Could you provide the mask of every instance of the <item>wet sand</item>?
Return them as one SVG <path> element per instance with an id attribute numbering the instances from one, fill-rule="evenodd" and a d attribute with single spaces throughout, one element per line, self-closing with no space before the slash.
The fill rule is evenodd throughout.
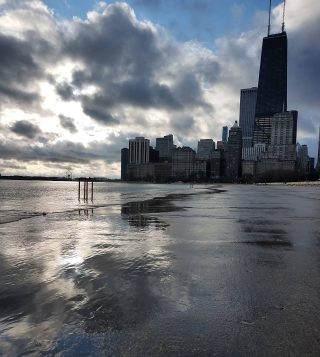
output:
<path id="1" fill-rule="evenodd" d="M 320 199 L 318 189 L 313 188 L 223 185 L 204 190 L 196 187 L 189 193 L 169 194 L 141 201 L 124 202 L 119 205 L 52 214 L 45 217 L 36 217 L 0 226 L 1 262 L 0 314 L 1 322 L 0 352 L 5 355 L 33 354 L 37 355 L 92 356 L 102 355 L 131 356 L 320 356 Z"/>

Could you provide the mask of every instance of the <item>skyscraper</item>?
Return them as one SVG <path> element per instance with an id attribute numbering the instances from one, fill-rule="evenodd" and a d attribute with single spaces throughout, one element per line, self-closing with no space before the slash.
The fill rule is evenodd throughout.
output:
<path id="1" fill-rule="evenodd" d="M 303 145 L 297 144 L 297 166 L 299 171 L 304 175 L 307 173 L 308 167 L 309 158 L 308 151 L 308 147 L 307 145 Z"/>
<path id="2" fill-rule="evenodd" d="M 144 138 L 145 137 L 137 137 L 134 139 L 130 139 L 129 142 L 129 163 L 132 164 L 148 164 L 149 162 L 149 140 Z"/>
<path id="3" fill-rule="evenodd" d="M 222 131 L 222 141 L 223 143 L 227 143 L 228 137 L 228 128 L 227 126 L 223 126 Z"/>
<path id="4" fill-rule="evenodd" d="M 129 162 L 129 150 L 128 148 L 125 148 L 121 149 L 121 179 L 122 181 L 126 181 L 127 179 L 127 166 Z"/>
<path id="5" fill-rule="evenodd" d="M 212 152 L 213 152 L 215 148 L 215 144 L 213 140 L 211 139 L 200 139 L 200 141 L 198 141 L 197 155 L 195 156 L 199 159 L 209 160 L 211 158 Z"/>
<path id="6" fill-rule="evenodd" d="M 241 89 L 240 100 L 240 108 L 239 125 L 242 130 L 242 135 L 243 147 L 250 147 L 252 146 L 255 117 L 256 102 L 257 96 L 257 87 L 254 87 L 246 89 Z"/>
<path id="7" fill-rule="evenodd" d="M 172 133 L 161 138 L 156 138 L 156 145 L 155 149 L 159 152 L 159 157 L 160 161 L 169 161 L 171 162 L 172 157 L 172 153 L 175 146 L 174 146 L 173 141 L 173 137 Z"/>
<path id="8" fill-rule="evenodd" d="M 271 120 L 274 114 L 287 110 L 287 36 L 285 30 L 281 33 L 269 35 L 263 39 L 260 67 L 255 116 L 255 123 L 254 128 L 253 143 L 263 143 L 270 144 L 271 138 Z"/>
<path id="9" fill-rule="evenodd" d="M 230 130 L 229 135 L 227 147 L 226 175 L 228 179 L 234 181 L 241 177 L 241 168 L 242 146 L 242 133 L 241 129 L 238 125 L 237 120 Z"/>
<path id="10" fill-rule="evenodd" d="M 297 131 L 297 124 L 298 112 L 294 110 L 292 111 L 280 112 L 275 114 L 272 119 L 271 142 L 272 145 L 296 145 Z"/>
<path id="11" fill-rule="evenodd" d="M 296 157 L 296 147 L 297 127 L 297 123 L 298 111 L 287 111 L 285 112 L 276 113 L 273 117 L 271 121 L 271 145 L 269 145 L 268 151 L 273 153 L 281 161 L 292 161 L 292 169 L 294 169 Z"/>

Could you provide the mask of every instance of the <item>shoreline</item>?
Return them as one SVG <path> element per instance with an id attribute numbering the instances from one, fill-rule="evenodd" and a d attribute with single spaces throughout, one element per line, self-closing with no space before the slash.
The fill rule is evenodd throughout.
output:
<path id="1" fill-rule="evenodd" d="M 296 182 L 278 182 L 260 183 L 255 183 L 255 185 L 260 186 L 260 185 L 265 186 L 288 186 L 295 187 L 293 186 L 310 187 L 320 187 L 320 181 L 300 181 Z"/>

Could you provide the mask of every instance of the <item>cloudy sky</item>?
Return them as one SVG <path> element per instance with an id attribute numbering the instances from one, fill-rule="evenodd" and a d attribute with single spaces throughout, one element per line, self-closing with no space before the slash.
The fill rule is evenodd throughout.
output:
<path id="1" fill-rule="evenodd" d="M 178 145 L 188 145 L 195 148 L 198 138 L 211 138 L 220 141 L 222 125 L 231 125 L 239 116 L 239 89 L 257 85 L 262 38 L 266 34 L 268 0 L 129 0 L 125 2 L 106 2 L 90 0 L 0 0 L 0 174 L 19 174 L 64 175 L 69 167 L 75 175 L 119 177 L 120 173 L 120 149 L 127 146 L 128 139 L 137 136 L 146 136 L 154 144 L 156 137 L 172 133 Z M 298 141 L 309 145 L 310 155 L 315 157 L 320 119 L 320 0 L 287 0 L 286 26 L 289 42 L 288 107 L 299 111 Z M 273 0 L 272 32 L 279 32 L 282 20 L 282 2 Z"/>

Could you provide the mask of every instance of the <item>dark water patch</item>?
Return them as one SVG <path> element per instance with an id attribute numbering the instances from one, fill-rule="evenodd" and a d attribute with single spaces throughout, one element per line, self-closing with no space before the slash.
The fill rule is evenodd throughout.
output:
<path id="1" fill-rule="evenodd" d="M 278 210 L 283 211 L 287 211 L 291 209 L 287 207 L 277 206 L 268 207 L 262 206 L 232 206 L 228 208 L 230 209 L 241 210 L 246 210 L 263 211 L 276 211 Z"/>
<path id="2" fill-rule="evenodd" d="M 210 187 L 206 189 L 209 191 L 205 192 L 203 193 L 205 194 L 219 194 L 227 192 L 227 190 L 226 189 L 210 188 Z"/>
<path id="3" fill-rule="evenodd" d="M 165 230 L 168 225 L 167 223 L 154 216 L 150 216 L 147 214 L 156 213 L 173 212 L 182 211 L 187 208 L 182 207 L 178 207 L 171 202 L 173 199 L 178 200 L 182 200 L 191 195 L 189 194 L 169 194 L 169 195 L 162 197 L 153 198 L 148 200 L 135 202 L 129 202 L 121 206 L 121 210 L 122 218 L 128 221 L 129 225 L 138 228 L 146 228 L 152 226 L 158 230 Z"/>
<path id="4" fill-rule="evenodd" d="M 183 208 L 178 207 L 172 204 L 170 200 L 170 195 L 164 197 L 156 198 L 144 201 L 136 202 L 130 202 L 125 204 L 121 206 L 121 213 L 125 215 L 131 215 L 147 213 L 154 213 L 167 212 L 183 210 Z"/>
<path id="5" fill-rule="evenodd" d="M 253 225 L 264 225 L 262 226 L 271 225 L 275 225 L 279 224 L 279 221 L 272 220 L 258 219 L 253 219 L 249 218 L 251 219 L 238 219 L 237 222 L 242 224 Z"/>
<path id="6" fill-rule="evenodd" d="M 285 235 L 286 233 L 286 231 L 282 229 L 273 228 L 261 227 L 250 226 L 246 226 L 242 228 L 242 231 L 246 233 L 260 233 L 264 234 L 281 235 Z"/>
<path id="7" fill-rule="evenodd" d="M 148 216 L 148 214 L 157 213 L 163 213 L 185 211 L 193 208 L 190 206 L 176 206 L 172 201 L 183 201 L 192 196 L 205 194 L 205 195 L 225 192 L 225 190 L 210 187 L 205 190 L 202 190 L 198 192 L 173 194 L 169 194 L 165 196 L 153 198 L 148 200 L 124 203 L 121 207 L 121 211 L 122 217 L 128 221 L 130 225 L 140 228 L 145 228 L 151 225 L 156 229 L 165 230 L 169 225 L 169 224 L 155 217 Z"/>
<path id="8" fill-rule="evenodd" d="M 255 245 L 265 247 L 275 247 L 280 246 L 287 247 L 291 247 L 293 246 L 291 242 L 279 239 L 274 239 L 272 240 L 260 240 L 246 241 L 236 242 L 239 243 L 244 244 Z"/>
<path id="9" fill-rule="evenodd" d="M 157 197 L 143 201 L 129 202 L 121 206 L 121 213 L 124 214 L 152 213 L 156 213 L 178 211 L 183 211 L 188 207 L 179 207 L 173 204 L 172 201 L 181 201 L 185 200 L 189 197 L 197 195 L 206 195 L 211 194 L 222 193 L 227 190 L 223 190 L 214 188 L 206 188 L 206 190 L 202 190 L 198 192 L 186 193 L 170 194 L 161 197 Z"/>

